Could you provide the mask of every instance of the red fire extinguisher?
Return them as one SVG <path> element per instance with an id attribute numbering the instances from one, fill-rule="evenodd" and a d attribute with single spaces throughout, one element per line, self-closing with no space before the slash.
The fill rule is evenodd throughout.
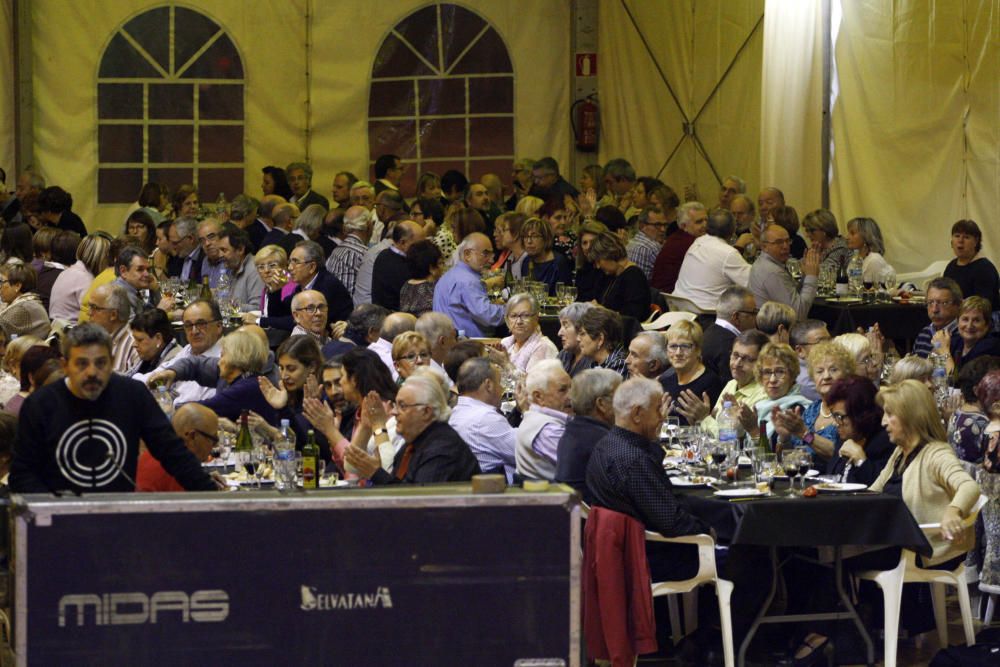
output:
<path id="1" fill-rule="evenodd" d="M 596 152 L 598 147 L 599 127 L 599 108 L 597 104 L 595 94 L 574 102 L 571 108 L 571 121 L 577 149 L 582 152 Z"/>

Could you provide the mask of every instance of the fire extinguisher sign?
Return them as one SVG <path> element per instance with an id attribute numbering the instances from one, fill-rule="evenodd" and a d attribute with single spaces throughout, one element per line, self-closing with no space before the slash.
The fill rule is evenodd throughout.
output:
<path id="1" fill-rule="evenodd" d="M 576 53 L 576 76 L 581 77 L 597 76 L 597 53 Z"/>

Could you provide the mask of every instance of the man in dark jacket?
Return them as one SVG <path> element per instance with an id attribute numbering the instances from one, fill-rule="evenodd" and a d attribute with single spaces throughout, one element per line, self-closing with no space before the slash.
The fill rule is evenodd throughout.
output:
<path id="1" fill-rule="evenodd" d="M 586 487 L 586 470 L 595 444 L 605 436 L 615 421 L 612 403 L 614 393 L 622 381 L 621 375 L 614 370 L 595 368 L 581 372 L 574 377 L 570 396 L 574 415 L 568 422 L 558 445 L 555 480 L 569 485 L 581 493 L 588 504 L 593 504 L 593 498 Z"/>
<path id="2" fill-rule="evenodd" d="M 10 479 L 10 490 L 21 493 L 44 493 L 66 491 L 76 493 L 134 491 L 140 439 L 168 473 L 187 490 L 214 490 L 218 487 L 177 435 L 150 393 L 138 382 L 112 373 L 111 342 L 108 333 L 96 324 L 87 323 L 72 329 L 63 341 L 65 382 L 52 383 L 29 396 L 22 407 Z"/>

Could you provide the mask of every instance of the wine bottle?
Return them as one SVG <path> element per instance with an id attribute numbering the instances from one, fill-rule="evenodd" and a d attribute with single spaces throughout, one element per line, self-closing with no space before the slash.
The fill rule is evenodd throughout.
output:
<path id="1" fill-rule="evenodd" d="M 203 276 L 201 291 L 199 296 L 200 300 L 210 302 L 214 301 L 214 297 L 209 284 L 209 279 L 206 275 L 204 278 Z"/>
<path id="2" fill-rule="evenodd" d="M 319 457 L 319 449 L 316 443 L 314 431 L 311 429 L 307 431 L 307 440 L 302 449 L 303 479 L 303 489 L 315 489 L 318 485 L 317 473 Z"/>
<path id="3" fill-rule="evenodd" d="M 762 420 L 759 423 L 759 432 L 757 449 L 766 452 L 771 452 L 772 450 L 770 440 L 768 437 L 766 427 L 766 422 Z"/>
<path id="4" fill-rule="evenodd" d="M 235 452 L 250 452 L 253 448 L 253 442 L 249 428 L 248 421 L 249 410 L 242 410 L 240 416 L 240 427 L 237 438 L 235 448 Z"/>

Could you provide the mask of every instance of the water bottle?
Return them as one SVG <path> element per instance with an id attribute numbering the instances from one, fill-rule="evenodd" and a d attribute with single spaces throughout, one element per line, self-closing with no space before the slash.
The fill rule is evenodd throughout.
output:
<path id="1" fill-rule="evenodd" d="M 941 341 L 934 341 L 933 346 L 933 350 L 929 357 L 933 365 L 932 376 L 932 384 L 934 388 L 935 399 L 939 406 L 943 404 L 947 399 L 949 395 L 948 379 L 947 374 L 947 359 L 941 345 Z"/>
<path id="2" fill-rule="evenodd" d="M 280 437 L 274 442 L 274 452 L 276 487 L 279 491 L 294 490 L 296 483 L 295 440 L 295 433 L 291 428 L 289 419 L 282 419 L 280 423 Z"/>
<path id="3" fill-rule="evenodd" d="M 167 390 L 167 386 L 160 384 L 157 389 L 156 399 L 157 403 L 170 420 L 172 417 L 174 412 L 173 399 Z"/>
<path id="4" fill-rule="evenodd" d="M 725 401 L 719 415 L 717 420 L 718 426 L 719 440 L 721 444 L 735 447 L 739 440 L 739 427 L 740 425 L 738 412 L 732 401 Z"/>
<path id="5" fill-rule="evenodd" d="M 855 252 L 850 261 L 847 268 L 849 294 L 853 297 L 860 298 L 863 290 L 863 261 L 859 253 Z"/>

